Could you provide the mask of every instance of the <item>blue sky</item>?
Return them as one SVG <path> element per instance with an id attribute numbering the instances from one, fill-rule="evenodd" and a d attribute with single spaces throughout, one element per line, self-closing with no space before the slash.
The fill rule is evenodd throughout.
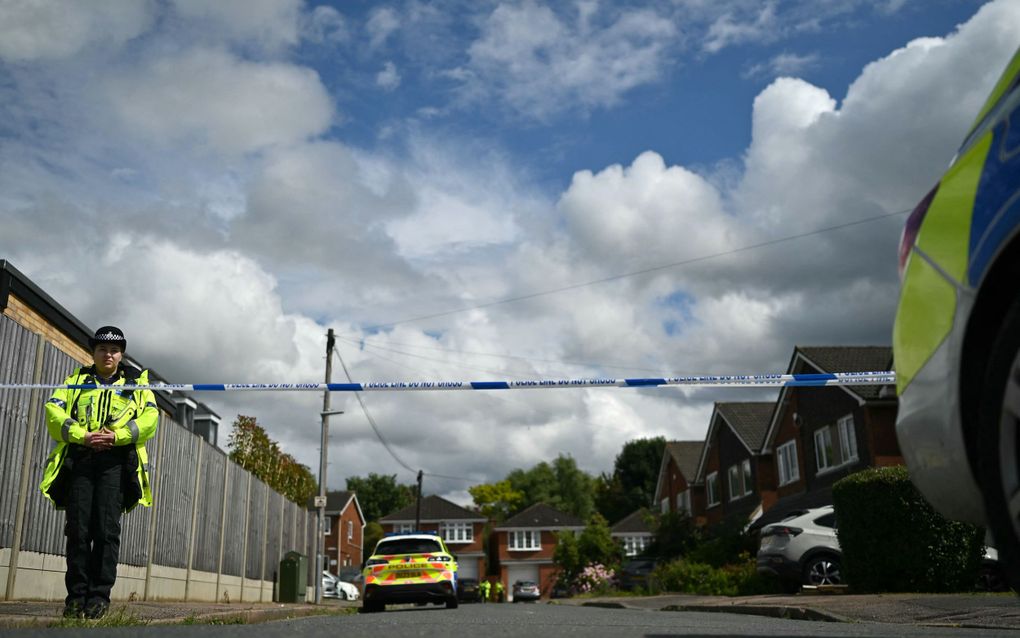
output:
<path id="1" fill-rule="evenodd" d="M 140 361 L 178 383 L 319 382 L 325 330 L 334 327 L 343 359 L 357 381 L 478 380 L 783 372 L 796 345 L 888 345 L 897 295 L 896 246 L 904 215 L 934 184 L 1020 38 L 1020 4 L 1012 0 L 674 0 L 670 2 L 320 2 L 300 0 L 126 0 L 108 3 L 26 0 L 0 6 L 0 253 L 89 326 L 121 325 Z M 608 471 L 623 442 L 643 435 L 696 440 L 705 434 L 713 401 L 771 398 L 763 392 L 572 390 L 527 393 L 375 394 L 365 398 L 381 430 L 412 470 L 388 458 L 353 397 L 336 397 L 329 486 L 343 488 L 343 477 L 382 470 L 412 481 L 415 468 L 464 479 L 437 482 L 433 490 L 465 502 L 467 487 L 569 452 L 587 472 Z M 225 432 L 237 414 L 252 414 L 298 459 L 316 468 L 320 397 L 245 394 L 204 399 L 223 416 Z"/>

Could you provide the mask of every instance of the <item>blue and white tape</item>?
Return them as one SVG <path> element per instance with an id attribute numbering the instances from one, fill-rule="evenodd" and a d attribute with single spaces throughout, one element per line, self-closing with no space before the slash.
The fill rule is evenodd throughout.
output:
<path id="1" fill-rule="evenodd" d="M 171 392 L 290 391 L 373 392 L 402 391 L 510 390 L 603 387 L 657 387 L 680 386 L 707 387 L 811 387 L 861 385 L 885 385 L 895 383 L 895 372 L 889 371 L 851 372 L 816 374 L 711 375 L 650 378 L 591 378 L 535 380 L 485 381 L 419 381 L 397 382 L 264 384 L 260 383 L 225 384 L 157 384 L 116 386 L 118 391 L 143 389 Z M 0 389 L 96 389 L 96 384 L 0 384 Z"/>

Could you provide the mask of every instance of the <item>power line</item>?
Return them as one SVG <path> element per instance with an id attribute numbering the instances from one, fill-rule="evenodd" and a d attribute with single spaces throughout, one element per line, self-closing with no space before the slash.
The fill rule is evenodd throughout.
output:
<path id="1" fill-rule="evenodd" d="M 366 348 L 381 350 L 436 363 L 440 363 L 457 368 L 490 374 L 500 376 L 504 375 L 513 377 L 524 378 L 533 373 L 533 370 L 526 373 L 519 373 L 503 371 L 496 371 L 488 369 L 452 363 L 449 360 L 439 359 L 374 344 L 369 343 L 365 343 Z M 345 342 L 357 345 L 359 342 L 348 338 L 340 337 Z"/>
<path id="2" fill-rule="evenodd" d="M 596 369 L 610 369 L 631 370 L 645 372 L 661 373 L 661 369 L 632 366 L 574 361 L 537 358 L 514 355 L 469 351 L 433 346 L 427 346 L 396 341 L 387 341 L 388 344 L 440 352 L 447 352 L 465 355 L 517 360 L 532 363 L 548 363 L 566 366 L 578 366 Z M 371 342 L 371 337 L 363 337 L 359 339 L 337 336 L 341 339 L 353 345 L 383 349 L 384 347 Z M 391 351 L 414 356 L 409 353 L 403 353 L 397 350 Z"/>
<path id="3" fill-rule="evenodd" d="M 361 396 L 361 392 L 354 392 L 355 396 L 364 414 L 376 436 L 385 449 L 398 464 L 413 474 L 417 474 L 418 470 L 414 469 L 401 459 L 380 431 L 374 419 L 369 412 Z M 465 477 L 451 476 L 427 472 L 422 470 L 423 474 L 430 477 L 475 483 L 475 480 Z M 345 363 L 337 347 L 333 351 L 336 356 L 349 382 L 353 384 L 353 380 Z"/>
<path id="4" fill-rule="evenodd" d="M 542 297 L 664 270 L 758 249 L 825 233 L 909 213 L 913 209 L 906 209 L 900 211 L 878 215 L 859 220 L 817 229 L 807 232 L 766 241 L 729 250 L 611 276 L 556 288 L 445 311 L 412 317 L 391 322 L 367 326 L 366 330 L 371 331 L 403 324 L 452 315 L 479 309 Z"/>

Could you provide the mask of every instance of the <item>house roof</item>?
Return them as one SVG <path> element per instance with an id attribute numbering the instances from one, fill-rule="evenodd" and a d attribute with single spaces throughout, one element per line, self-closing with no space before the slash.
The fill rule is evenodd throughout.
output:
<path id="1" fill-rule="evenodd" d="M 821 507 L 827 505 L 832 505 L 833 501 L 832 497 L 831 486 L 827 486 L 816 490 L 803 492 L 782 498 L 748 526 L 749 531 L 756 531 L 769 524 L 781 521 L 791 514 L 800 511 Z"/>
<path id="2" fill-rule="evenodd" d="M 666 451 L 674 460 L 677 466 L 689 482 L 693 481 L 696 475 L 701 452 L 704 445 L 704 441 L 672 441 L 666 443 Z"/>
<path id="3" fill-rule="evenodd" d="M 866 372 L 892 370 L 892 348 L 888 346 L 796 346 L 787 369 L 788 374 L 803 373 L 806 367 L 825 373 L 840 372 Z M 874 401 L 885 398 L 882 393 L 885 386 L 875 385 L 845 385 L 839 387 L 860 402 Z M 765 448 L 771 447 L 778 430 L 777 425 L 787 402 L 788 393 L 797 389 L 786 385 L 781 391 L 776 405 L 779 406 L 772 415 L 766 436 Z"/>
<path id="4" fill-rule="evenodd" d="M 651 533 L 652 531 L 647 521 L 650 515 L 648 508 L 640 508 L 627 516 L 611 527 L 611 534 L 644 533 Z"/>
<path id="5" fill-rule="evenodd" d="M 772 402 L 739 402 L 717 403 L 716 410 L 722 416 L 751 452 L 756 453 L 760 452 L 764 443 L 770 419 L 776 403 Z"/>
<path id="6" fill-rule="evenodd" d="M 669 459 L 673 459 L 675 463 L 689 484 L 695 484 L 701 452 L 705 441 L 668 441 L 665 447 L 656 486 L 654 498 L 656 502 L 662 498 L 663 481 Z"/>
<path id="7" fill-rule="evenodd" d="M 571 514 L 565 513 L 543 503 L 538 503 L 529 507 L 505 521 L 496 528 L 497 530 L 508 529 L 532 528 L 545 529 L 578 528 L 583 528 L 584 524 L 581 519 Z"/>
<path id="8" fill-rule="evenodd" d="M 460 521 L 487 522 L 486 517 L 477 512 L 471 511 L 437 495 L 431 495 L 423 498 L 421 504 L 420 520 L 429 522 L 448 521 Z M 416 521 L 417 503 L 412 504 L 380 518 L 379 523 L 412 522 Z"/>
<path id="9" fill-rule="evenodd" d="M 795 365 L 797 351 L 805 359 L 823 372 L 869 372 L 890 370 L 892 366 L 892 347 L 886 346 L 796 346 L 791 368 Z M 876 385 L 852 385 L 842 387 L 866 400 L 878 399 L 882 386 Z"/>
<path id="10" fill-rule="evenodd" d="M 716 402 L 714 408 L 708 432 L 699 458 L 697 474 L 697 481 L 704 481 L 703 473 L 710 444 L 719 422 L 725 422 L 752 455 L 760 454 L 763 448 L 770 420 L 776 404 L 775 402 L 732 402 L 724 403 Z"/>
<path id="11" fill-rule="evenodd" d="M 343 513 L 347 508 L 353 502 L 363 523 L 365 518 L 361 509 L 360 504 L 354 491 L 341 490 L 327 492 L 327 501 L 325 509 L 325 514 L 330 515 L 338 515 Z M 311 510 L 315 510 L 314 503 L 314 497 L 310 497 L 307 502 L 307 508 Z"/>

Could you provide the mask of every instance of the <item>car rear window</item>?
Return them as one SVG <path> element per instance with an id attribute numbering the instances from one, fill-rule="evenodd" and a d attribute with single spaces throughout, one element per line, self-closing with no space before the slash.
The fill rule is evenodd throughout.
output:
<path id="1" fill-rule="evenodd" d="M 829 513 L 814 520 L 815 524 L 824 527 L 832 528 L 836 528 L 836 521 L 834 513 Z"/>
<path id="2" fill-rule="evenodd" d="M 377 547 L 376 554 L 392 555 L 393 554 L 413 554 L 442 552 L 442 548 L 438 541 L 430 539 L 397 539 L 380 543 Z"/>

